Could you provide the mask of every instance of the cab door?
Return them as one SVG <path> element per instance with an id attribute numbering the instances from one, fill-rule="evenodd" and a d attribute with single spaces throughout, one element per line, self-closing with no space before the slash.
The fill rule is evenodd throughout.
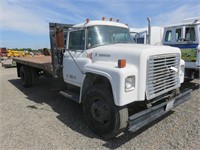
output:
<path id="1" fill-rule="evenodd" d="M 68 47 L 64 54 L 63 61 L 63 73 L 64 81 L 68 83 L 70 83 L 77 86 L 81 86 L 83 78 L 84 78 L 83 68 L 85 64 L 90 63 L 91 60 L 90 59 L 85 56 L 87 56 L 85 50 L 85 30 L 75 30 L 77 31 L 73 31 L 69 32 L 68 39 Z"/>

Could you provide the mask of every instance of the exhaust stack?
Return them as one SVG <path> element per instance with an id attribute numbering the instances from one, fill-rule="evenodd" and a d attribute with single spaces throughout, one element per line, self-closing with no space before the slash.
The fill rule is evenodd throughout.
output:
<path id="1" fill-rule="evenodd" d="M 147 44 L 150 44 L 151 42 L 151 20 L 148 16 L 147 19 L 148 23 L 148 27 L 147 40 Z"/>

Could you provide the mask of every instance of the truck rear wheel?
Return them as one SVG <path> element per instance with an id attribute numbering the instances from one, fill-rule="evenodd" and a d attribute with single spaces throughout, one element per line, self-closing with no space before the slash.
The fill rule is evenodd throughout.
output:
<path id="1" fill-rule="evenodd" d="M 37 85 L 39 76 L 37 69 L 32 67 L 31 69 L 30 67 L 31 73 L 31 77 L 32 85 Z"/>
<path id="2" fill-rule="evenodd" d="M 95 133 L 105 139 L 113 138 L 114 137 L 124 131 L 127 126 L 128 122 L 128 112 L 127 107 L 119 107 L 114 104 L 113 97 L 109 90 L 104 87 L 106 86 L 99 85 L 95 85 L 93 86 L 92 86 L 87 90 L 85 95 L 83 99 L 83 110 L 85 119 L 88 125 L 93 131 Z"/>
<path id="3" fill-rule="evenodd" d="M 30 68 L 25 66 L 21 66 L 20 69 L 20 74 L 23 86 L 25 87 L 29 87 L 32 86 L 32 81 L 31 72 Z"/>

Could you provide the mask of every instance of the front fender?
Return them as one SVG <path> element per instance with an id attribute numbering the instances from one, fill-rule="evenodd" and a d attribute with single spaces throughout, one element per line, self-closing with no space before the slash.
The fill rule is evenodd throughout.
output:
<path id="1" fill-rule="evenodd" d="M 116 65 L 116 63 L 106 62 L 108 63 L 103 62 L 101 63 L 93 63 L 85 65 L 84 69 L 84 73 L 90 73 L 103 76 L 107 78 L 110 82 L 112 89 L 114 101 L 115 105 L 119 106 L 123 106 L 132 102 L 138 100 L 138 82 L 139 81 L 135 80 L 135 89 L 132 91 L 126 92 L 125 89 L 125 78 L 129 76 L 133 76 L 134 75 L 137 80 L 138 76 L 138 72 L 135 66 L 131 65 L 128 65 L 124 68 L 118 68 Z"/>

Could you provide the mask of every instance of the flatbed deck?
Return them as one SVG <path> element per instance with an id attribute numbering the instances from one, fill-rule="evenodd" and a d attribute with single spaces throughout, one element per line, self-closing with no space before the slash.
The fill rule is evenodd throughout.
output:
<path id="1" fill-rule="evenodd" d="M 34 57 L 16 57 L 12 59 L 16 62 L 16 63 L 25 65 L 40 69 L 41 69 L 48 72 L 48 73 L 53 74 L 53 69 L 52 65 L 51 56 L 38 56 Z"/>

